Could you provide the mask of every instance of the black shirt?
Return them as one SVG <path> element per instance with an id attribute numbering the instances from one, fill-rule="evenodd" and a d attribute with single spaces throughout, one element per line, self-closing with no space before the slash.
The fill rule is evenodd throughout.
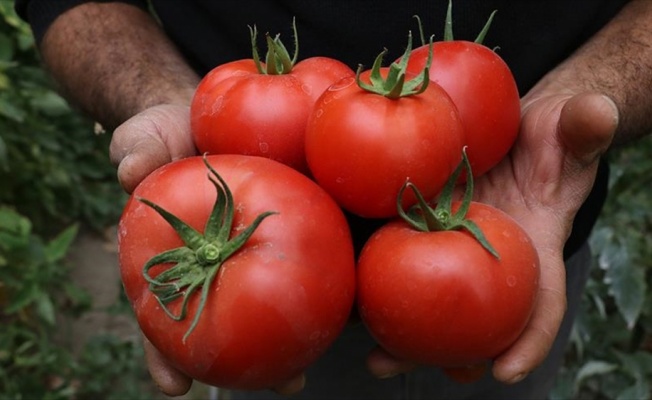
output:
<path id="1" fill-rule="evenodd" d="M 301 0 L 151 0 L 151 5 L 166 32 L 177 45 L 192 66 L 202 75 L 217 65 L 232 60 L 252 57 L 248 26 L 256 25 L 259 32 L 279 33 L 288 48 L 292 48 L 292 19 L 296 18 L 299 39 L 300 59 L 318 55 L 333 57 L 346 63 L 353 68 L 360 64 L 370 67 L 377 54 L 384 48 L 388 49 L 387 61 L 402 55 L 407 42 L 407 33 L 418 29 L 414 14 L 421 18 L 427 36 L 434 34 L 436 40 L 442 38 L 448 1 L 444 0 Z M 516 79 L 521 95 L 525 94 L 543 75 L 567 57 L 615 15 L 627 1 L 622 0 L 456 0 L 453 9 L 453 30 L 457 39 L 474 40 L 493 10 L 498 11 L 484 43 L 497 51 L 510 67 Z M 571 255 L 588 237 L 603 204 L 607 191 L 608 166 L 602 162 L 593 191 L 577 215 L 571 235 L 565 249 L 565 256 Z M 30 23 L 39 42 L 49 25 L 63 11 L 86 1 L 78 0 L 16 0 L 16 11 Z M 351 217 L 352 227 L 359 237 L 364 237 L 381 222 L 371 223 Z M 146 1 L 122 0 L 144 8 L 148 7 Z"/>

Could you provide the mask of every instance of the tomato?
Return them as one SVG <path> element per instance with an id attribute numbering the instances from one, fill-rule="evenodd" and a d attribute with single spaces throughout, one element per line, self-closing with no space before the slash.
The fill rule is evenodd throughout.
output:
<path id="1" fill-rule="evenodd" d="M 208 73 L 197 86 L 191 105 L 191 127 L 195 143 L 200 153 L 222 154 L 227 153 L 264 156 L 284 163 L 302 172 L 307 172 L 304 150 L 304 138 L 306 122 L 316 100 L 327 87 L 344 77 L 353 75 L 353 71 L 342 62 L 329 57 L 311 57 L 293 65 L 291 60 L 285 60 L 291 67 L 281 71 L 272 71 L 263 63 L 258 63 L 256 59 L 238 60 L 218 66 Z"/>
<path id="2" fill-rule="evenodd" d="M 207 237 L 215 234 L 215 229 L 204 228 L 216 200 L 216 188 L 207 177 L 208 171 L 201 157 L 191 157 L 165 165 L 148 176 L 135 190 L 128 202 L 119 223 L 119 259 L 123 284 L 143 333 L 176 368 L 197 380 L 220 387 L 246 389 L 268 388 L 297 375 L 320 356 L 342 330 L 348 318 L 354 301 L 355 279 L 353 247 L 346 219 L 337 204 L 309 178 L 286 166 L 267 158 L 238 155 L 213 155 L 205 158 L 225 181 L 232 194 L 233 222 L 219 231 L 234 242 L 256 220 L 259 224 L 240 248 L 197 246 L 174 267 L 168 256 L 158 259 L 162 265 L 152 261 L 155 255 L 184 246 L 182 238 L 162 216 L 144 202 L 141 198 L 156 204 Z M 216 260 L 228 250 L 234 253 L 215 268 L 213 264 L 207 264 L 200 270 L 183 270 L 175 284 L 199 274 L 217 272 L 213 279 L 189 296 L 185 316 L 177 321 L 183 312 L 182 292 L 172 293 L 171 279 L 164 285 L 150 285 L 145 278 L 160 280 L 174 268 L 186 268 L 189 260 Z M 228 199 L 228 193 L 221 192 L 222 199 Z M 200 306 L 205 291 L 205 305 Z"/>
<path id="3" fill-rule="evenodd" d="M 453 376 L 459 379 L 476 379 L 482 372 L 482 364 L 504 352 L 519 336 L 525 328 L 534 307 L 539 282 L 539 262 L 537 253 L 529 237 L 513 219 L 498 209 L 481 203 L 471 202 L 465 218 L 474 222 L 499 256 L 495 257 L 468 230 L 421 231 L 401 219 L 393 220 L 375 232 L 363 248 L 358 262 L 357 277 L 357 298 L 360 315 L 372 335 L 383 348 L 398 358 L 422 364 L 443 367 Z"/>
<path id="4" fill-rule="evenodd" d="M 359 216 L 370 218 L 383 218 L 397 215 L 396 196 L 408 177 L 423 189 L 425 196 L 433 197 L 437 194 L 460 160 L 463 131 L 457 111 L 450 97 L 437 84 L 429 84 L 424 92 L 393 98 L 366 90 L 358 85 L 355 78 L 345 78 L 331 87 L 319 98 L 309 119 L 306 131 L 306 158 L 313 177 L 343 208 Z M 374 69 L 361 73 L 360 82 L 369 83 Z M 405 196 L 404 206 L 414 204 L 415 196 Z M 383 68 L 378 73 L 387 77 L 390 68 Z"/>
<path id="5" fill-rule="evenodd" d="M 433 44 L 434 58 L 429 73 L 430 79 L 440 85 L 450 96 L 457 107 L 465 130 L 467 152 L 475 176 L 480 176 L 489 170 L 505 157 L 511 148 L 519 131 L 520 121 L 520 95 L 513 75 L 509 67 L 497 53 L 481 43 L 493 17 L 493 13 L 476 42 L 453 39 L 451 24 L 451 2 L 449 2 L 449 11 L 447 15 L 447 26 L 451 29 L 445 33 L 445 39 Z M 415 72 L 423 69 L 428 60 L 429 46 L 425 44 L 411 51 L 408 63 L 407 71 Z"/>

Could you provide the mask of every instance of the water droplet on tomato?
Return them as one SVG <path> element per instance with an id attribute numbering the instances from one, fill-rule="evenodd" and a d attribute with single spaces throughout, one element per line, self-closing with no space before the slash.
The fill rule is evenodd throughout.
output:
<path id="1" fill-rule="evenodd" d="M 356 82 L 354 77 L 346 77 L 330 86 L 327 91 L 338 91 L 346 88 L 350 86 Z"/>
<path id="2" fill-rule="evenodd" d="M 213 114 L 217 112 L 221 109 L 224 102 L 224 97 L 222 94 L 214 99 L 211 109 L 211 113 Z"/>

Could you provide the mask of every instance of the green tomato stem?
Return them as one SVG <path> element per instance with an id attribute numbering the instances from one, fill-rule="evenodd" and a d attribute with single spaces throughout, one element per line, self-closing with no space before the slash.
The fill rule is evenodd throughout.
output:
<path id="1" fill-rule="evenodd" d="M 183 241 L 184 246 L 166 251 L 154 256 L 144 265 L 142 274 L 166 315 L 176 321 L 185 320 L 189 300 L 194 293 L 201 289 L 201 299 L 191 324 L 183 338 L 184 342 L 197 325 L 209 295 L 209 290 L 223 263 L 244 245 L 264 219 L 276 213 L 271 211 L 259 214 L 250 225 L 233 238 L 230 237 L 233 225 L 234 213 L 234 202 L 232 194 L 225 182 L 204 157 L 204 162 L 210 172 L 208 178 L 216 189 L 217 197 L 210 215 L 206 222 L 203 234 L 198 231 L 168 211 L 148 200 L 140 198 L 137 199 L 154 210 L 167 221 Z M 152 268 L 162 264 L 174 264 L 153 278 L 150 272 Z M 181 310 L 176 314 L 170 309 L 169 304 L 181 297 L 182 299 Z"/>
<path id="2" fill-rule="evenodd" d="M 356 74 L 356 81 L 359 87 L 364 90 L 373 93 L 392 99 L 399 99 L 403 97 L 418 95 L 424 92 L 427 88 L 430 82 L 429 75 L 429 70 L 432 63 L 432 51 L 433 45 L 431 36 L 430 42 L 428 59 L 426 65 L 421 73 L 412 79 L 407 79 L 406 75 L 408 62 L 412 48 L 412 33 L 409 32 L 407 45 L 404 53 L 398 62 L 394 62 L 389 66 L 387 76 L 383 78 L 381 71 L 383 59 L 387 52 L 385 48 L 376 58 L 370 72 L 370 83 L 363 82 L 360 77 L 362 70 L 362 65 L 359 66 Z"/>
<path id="3" fill-rule="evenodd" d="M 466 230 L 491 254 L 496 258 L 500 258 L 499 254 L 487 239 L 482 231 L 473 221 L 465 219 L 471 204 L 473 193 L 473 177 L 470 163 L 466 154 L 466 149 L 463 149 L 463 159 L 448 180 L 439 197 L 436 207 L 432 208 L 414 184 L 408 181 L 400 189 L 397 199 L 397 210 L 400 217 L 415 229 L 424 232 L 430 232 L 460 230 Z M 454 189 L 460 173 L 465 168 L 467 177 L 465 192 L 460 206 L 456 212 L 452 213 L 452 201 Z M 417 203 L 406 212 L 402 206 L 402 199 L 407 188 L 411 189 L 417 199 Z"/>
<path id="4" fill-rule="evenodd" d="M 252 51 L 252 58 L 259 73 L 269 75 L 278 75 L 289 74 L 292 70 L 298 59 L 299 46 L 298 37 L 298 32 L 296 26 L 296 19 L 293 19 L 294 49 L 294 55 L 291 57 L 287 49 L 280 39 L 280 34 L 272 38 L 270 34 L 266 34 L 267 51 L 265 58 L 265 66 L 261 63 L 259 54 L 256 43 L 257 39 L 257 29 L 255 25 L 253 27 L 249 26 L 250 36 Z"/>

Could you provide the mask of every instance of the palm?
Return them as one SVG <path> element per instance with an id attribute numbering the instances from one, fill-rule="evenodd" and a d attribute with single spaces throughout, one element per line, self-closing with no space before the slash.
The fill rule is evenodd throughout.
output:
<path id="1" fill-rule="evenodd" d="M 544 360 L 556 336 L 566 307 L 565 286 L 565 271 L 562 254 L 564 244 L 570 232 L 573 217 L 588 194 L 593 184 L 600 155 L 609 147 L 617 125 L 617 111 L 611 102 L 596 94 L 582 94 L 575 96 L 554 96 L 524 99 L 521 132 L 510 154 L 497 167 L 475 181 L 474 199 L 494 206 L 513 216 L 530 235 L 539 253 L 541 268 L 540 290 L 536 307 L 526 330 L 513 346 L 495 360 L 493 374 L 500 381 L 512 383 L 521 379 Z M 397 360 L 378 347 L 371 352 L 367 361 L 370 371 L 377 376 L 388 376 L 414 369 L 414 364 L 405 360 Z"/>
<path id="2" fill-rule="evenodd" d="M 487 174 L 476 181 L 475 190 L 475 200 L 490 204 L 506 212 L 518 221 L 531 236 L 539 253 L 541 265 L 541 274 L 539 298 L 532 318 L 524 333 L 514 346 L 495 361 L 494 374 L 499 380 L 511 381 L 513 377 L 533 368 L 545 358 L 556 335 L 565 311 L 565 269 L 562 256 L 564 244 L 570 233 L 574 216 L 591 189 L 597 169 L 599 156 L 608 146 L 615 129 L 614 119 L 604 107 L 604 98 L 593 94 L 575 97 L 571 100 L 570 96 L 558 96 L 541 98 L 525 103 L 520 134 L 509 156 Z"/>

